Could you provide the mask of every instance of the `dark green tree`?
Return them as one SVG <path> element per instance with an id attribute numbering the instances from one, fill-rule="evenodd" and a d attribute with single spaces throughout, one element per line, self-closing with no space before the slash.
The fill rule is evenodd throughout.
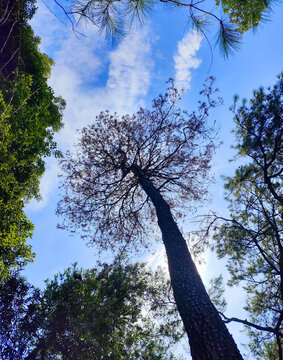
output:
<path id="1" fill-rule="evenodd" d="M 172 344 L 178 341 L 184 334 L 174 303 L 170 301 L 169 283 L 158 274 L 153 274 L 145 269 L 144 265 L 137 264 L 131 265 L 122 265 L 116 262 L 112 265 L 101 264 L 100 270 L 94 269 L 84 271 L 75 267 L 67 269 L 64 273 L 56 275 L 54 279 L 47 282 L 46 287 L 41 293 L 32 287 L 22 278 L 12 278 L 1 289 L 0 293 L 2 305 L 0 315 L 1 325 L 1 359 L 6 360 L 42 359 L 91 360 L 106 360 L 110 359 L 141 360 L 149 359 L 158 360 L 173 360 L 178 358 L 171 353 Z"/>
<path id="2" fill-rule="evenodd" d="M 215 217 L 213 224 L 217 252 L 220 257 L 229 256 L 228 269 L 231 275 L 230 286 L 242 282 L 247 294 L 247 302 L 245 308 L 249 315 L 249 320 L 243 320 L 236 318 L 229 319 L 225 318 L 226 322 L 237 321 L 247 326 L 251 340 L 250 347 L 257 359 L 282 359 L 283 315 L 282 299 L 283 289 L 283 246 L 282 242 L 283 230 L 283 76 L 281 75 L 275 86 L 266 90 L 262 88 L 255 92 L 249 103 L 244 100 L 242 105 L 237 108 L 237 98 L 234 109 L 236 128 L 235 132 L 238 156 L 245 158 L 245 164 L 237 169 L 234 176 L 225 178 L 226 198 L 229 203 L 230 219 Z"/>
<path id="3" fill-rule="evenodd" d="M 39 327 L 39 320 L 38 311 L 40 308 L 42 299 L 41 292 L 28 283 L 25 279 L 17 274 L 5 281 L 0 283 L 0 358 L 3 360 L 25 360 L 29 353 L 29 349 L 32 348 L 37 338 Z"/>
<path id="4" fill-rule="evenodd" d="M 31 249 L 26 243 L 26 239 L 32 236 L 33 226 L 24 213 L 23 209 L 26 202 L 32 198 L 39 198 L 39 180 L 45 170 L 45 163 L 44 158 L 51 155 L 59 156 L 53 137 L 54 133 L 62 127 L 62 112 L 65 104 L 61 98 L 55 96 L 52 90 L 47 83 L 53 61 L 38 50 L 39 38 L 35 37 L 33 32 L 27 21 L 34 12 L 34 1 L 1 1 L 0 8 L 3 12 L 0 22 L 0 30 L 1 34 L 0 43 L 1 50 L 0 55 L 0 207 L 0 278 L 4 279 L 16 268 L 21 266 L 32 260 L 33 256 Z"/>
<path id="5" fill-rule="evenodd" d="M 25 61 L 25 55 L 30 56 L 26 50 L 26 41 L 23 42 L 23 34 L 29 27 L 26 22 L 33 17 L 36 9 L 35 4 L 36 0 L 19 0 L 15 1 L 11 0 L 0 0 L 0 11 L 1 15 L 0 20 L 0 27 L 1 31 L 0 42 L 0 64 L 1 82 L 3 79 L 15 79 L 16 73 L 19 69 L 28 65 Z"/>
<path id="6" fill-rule="evenodd" d="M 63 174 L 62 188 L 64 192 L 63 197 L 58 206 L 58 214 L 65 216 L 61 226 L 74 230 L 80 229 L 89 240 L 103 249 L 111 248 L 129 251 L 133 246 L 137 248 L 153 240 L 153 234 L 157 221 L 162 234 L 163 243 L 166 249 L 172 286 L 177 306 L 189 338 L 193 359 L 242 359 L 240 354 L 232 338 L 208 296 L 190 254 L 185 240 L 175 221 L 178 217 L 187 213 L 186 204 L 198 201 L 205 195 L 210 163 L 215 147 L 212 137 L 213 131 L 207 124 L 208 111 L 217 104 L 211 97 L 213 91 L 210 82 L 202 92 L 206 100 L 199 102 L 199 114 L 182 111 L 176 105 L 181 95 L 172 82 L 168 92 L 154 100 L 152 111 L 141 108 L 136 115 L 119 117 L 105 112 L 100 113 L 94 124 L 82 130 L 82 135 L 76 156 L 68 152 L 62 163 Z"/>

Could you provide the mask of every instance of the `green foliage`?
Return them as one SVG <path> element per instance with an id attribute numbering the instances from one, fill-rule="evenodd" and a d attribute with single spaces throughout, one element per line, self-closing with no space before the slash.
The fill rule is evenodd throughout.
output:
<path id="1" fill-rule="evenodd" d="M 152 9 L 154 5 L 154 0 L 128 0 L 120 2 L 114 0 L 108 1 L 99 1 L 93 0 L 91 1 L 79 0 L 74 2 L 70 9 L 67 10 L 69 14 L 77 16 L 80 21 L 89 21 L 98 26 L 102 32 L 103 32 L 108 36 L 118 36 L 123 34 L 136 18 L 141 23 L 145 17 Z"/>
<path id="2" fill-rule="evenodd" d="M 226 198 L 229 203 L 230 213 L 230 219 L 221 219 L 221 225 L 215 227 L 216 232 L 214 238 L 219 257 L 229 256 L 228 267 L 231 277 L 229 284 L 233 285 L 242 282 L 248 295 L 246 309 L 250 316 L 250 322 L 265 327 L 265 331 L 255 327 L 249 327 L 249 333 L 251 337 L 251 348 L 256 356 L 260 359 L 266 359 L 265 354 L 274 350 L 275 342 L 277 346 L 277 357 L 266 357 L 276 359 L 281 351 L 283 310 L 282 305 L 282 293 L 283 279 L 282 258 L 283 254 L 282 245 L 283 223 L 283 167 L 283 120 L 283 78 L 281 75 L 278 82 L 272 89 L 255 91 L 253 98 L 248 105 L 245 100 L 235 113 L 236 132 L 238 155 L 247 157 L 250 161 L 236 169 L 234 177 L 227 177 L 225 186 L 227 194 Z"/>
<path id="3" fill-rule="evenodd" d="M 40 306 L 42 300 L 40 291 L 31 285 L 23 278 L 16 274 L 5 282 L 0 284 L 0 358 L 3 360 L 21 360 L 25 359 L 36 338 L 39 327 L 37 310 L 41 307 Z"/>
<path id="4" fill-rule="evenodd" d="M 39 181 L 45 170 L 44 158 L 51 155 L 60 156 L 60 152 L 56 151 L 56 144 L 53 140 L 54 132 L 59 130 L 62 126 L 62 113 L 65 103 L 61 98 L 55 97 L 53 91 L 47 84 L 47 80 L 50 74 L 52 60 L 38 50 L 39 39 L 35 37 L 31 28 L 26 22 L 33 12 L 32 2 L 25 2 L 27 10 L 22 10 L 23 4 L 19 2 L 18 9 L 23 11 L 22 16 L 25 21 L 19 25 L 18 37 L 19 55 L 17 64 L 14 63 L 13 77 L 5 77 L 5 71 L 0 76 L 0 225 L 0 275 L 3 280 L 13 269 L 21 266 L 32 260 L 33 256 L 30 246 L 26 244 L 26 239 L 32 235 L 33 226 L 24 214 L 23 209 L 26 202 L 32 198 L 39 198 Z M 12 51 L 16 47 L 14 37 L 10 37 L 7 43 L 6 52 Z"/>
<path id="5" fill-rule="evenodd" d="M 264 352 L 262 353 L 262 357 L 266 360 L 273 360 L 277 358 L 278 356 L 278 348 L 277 344 L 275 340 L 267 342 L 264 345 Z"/>
<path id="6" fill-rule="evenodd" d="M 220 50 L 223 56 L 226 57 L 235 51 L 239 50 L 241 42 L 240 39 L 238 29 L 234 27 L 230 22 L 224 21 L 221 20 L 218 34 L 217 38 L 217 42 L 219 45 Z"/>
<path id="7" fill-rule="evenodd" d="M 222 0 L 221 3 L 224 13 L 228 14 L 230 20 L 232 24 L 236 24 L 238 29 L 242 33 L 254 28 L 258 27 L 259 23 L 265 20 L 268 15 L 268 12 L 270 12 L 271 0 Z M 215 4 L 220 5 L 220 1 L 217 0 Z"/>
<path id="8" fill-rule="evenodd" d="M 0 22 L 1 35 L 0 40 L 0 46 L 1 50 L 0 55 L 0 64 L 1 74 L 5 78 L 13 79 L 19 67 L 19 64 L 22 60 L 23 51 L 25 48 L 22 44 L 22 34 L 26 29 L 27 20 L 31 19 L 35 11 L 35 0 L 0 0 L 0 11 L 1 15 Z"/>
<path id="9" fill-rule="evenodd" d="M 22 286 L 14 287 L 3 287 L 1 294 L 2 310 L 0 314 L 1 324 L 8 324 L 2 328 L 3 338 L 1 355 L 13 353 L 13 356 L 6 356 L 4 360 L 33 359 L 74 359 L 78 360 L 143 359 L 161 360 L 178 359 L 170 352 L 170 346 L 184 334 L 174 305 L 168 302 L 168 286 L 162 275 L 152 274 L 144 269 L 144 265 L 138 264 L 123 266 L 117 262 L 112 265 L 101 265 L 101 270 L 93 269 L 84 271 L 75 267 L 69 268 L 63 273 L 56 275 L 54 279 L 46 282 L 46 288 L 40 296 L 40 302 L 35 295 L 32 311 L 29 312 L 31 300 L 30 294 L 36 291 L 22 279 L 13 278 L 9 282 L 20 282 Z M 17 337 L 9 334 L 18 334 L 23 328 L 27 330 L 23 337 L 26 341 L 26 346 L 19 347 Z M 9 303 L 16 304 L 9 309 Z"/>
<path id="10" fill-rule="evenodd" d="M 1 144 L 0 151 L 1 157 L 0 164 L 1 170 L 0 181 L 1 187 L 0 189 L 1 199 L 6 202 L 21 199 L 27 200 L 38 196 L 38 185 L 40 176 L 44 173 L 45 168 L 43 158 L 52 154 L 57 155 L 56 148 L 56 143 L 52 141 L 54 132 L 60 129 L 61 125 L 61 114 L 64 104 L 62 100 L 54 97 L 52 91 L 46 84 L 47 78 L 28 75 L 25 74 L 17 77 L 17 83 L 13 82 L 14 88 L 5 91 L 5 97 L 10 100 L 4 100 L 4 95 L 0 93 Z M 50 67 L 41 71 L 49 71 L 51 65 L 46 62 Z"/>
<path id="11" fill-rule="evenodd" d="M 277 175 L 282 181 L 282 174 L 276 174 L 281 168 L 283 159 L 282 148 L 282 111 L 283 73 L 278 77 L 278 81 L 273 88 L 265 92 L 263 88 L 254 92 L 254 97 L 250 101 L 249 107 L 245 99 L 235 115 L 235 120 L 237 127 L 235 132 L 237 143 L 236 147 L 240 156 L 246 156 L 250 157 L 255 165 L 258 166 L 264 176 L 265 174 L 264 168 L 266 165 L 268 173 L 272 174 L 275 179 Z M 238 102 L 236 97 L 235 102 Z"/>
<path id="12" fill-rule="evenodd" d="M 147 314 L 142 315 L 143 307 L 146 312 L 146 303 L 151 308 L 151 301 L 155 298 L 154 294 L 157 290 L 157 285 L 164 285 L 161 280 L 155 279 L 155 283 L 152 283 L 152 277 L 138 264 L 126 266 L 125 268 L 118 264 L 112 266 L 104 265 L 100 272 L 95 269 L 83 272 L 75 268 L 66 271 L 47 284 L 45 295 L 46 307 L 46 312 L 50 314 L 48 321 L 46 334 L 49 354 L 61 354 L 63 358 L 68 354 L 68 358 L 81 359 L 157 359 L 167 358 L 165 344 L 161 338 L 162 333 L 159 333 L 159 327 L 152 322 Z M 155 311 L 158 315 L 158 304 L 155 304 Z M 172 327 L 169 332 L 170 335 L 176 327 Z M 150 283 L 152 288 L 148 288 Z"/>
<path id="13" fill-rule="evenodd" d="M 32 236 L 33 225 L 27 218 L 22 209 L 24 205 L 22 201 L 19 201 L 4 203 L 1 199 L 0 204 L 0 222 L 1 226 L 0 233 L 0 275 L 1 281 L 9 277 L 10 273 L 15 269 L 19 267 L 21 268 L 29 262 L 33 260 L 34 256 L 30 245 L 26 244 L 26 239 Z"/>

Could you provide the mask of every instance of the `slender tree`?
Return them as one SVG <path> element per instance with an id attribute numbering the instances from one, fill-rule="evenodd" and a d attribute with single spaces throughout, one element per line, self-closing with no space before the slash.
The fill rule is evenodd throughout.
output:
<path id="1" fill-rule="evenodd" d="M 211 99 L 212 91 L 211 80 L 201 93 L 207 98 L 199 103 L 199 113 L 182 111 L 176 105 L 182 93 L 174 88 L 173 82 L 165 95 L 153 100 L 153 110 L 140 109 L 136 115 L 119 117 L 105 112 L 100 113 L 94 124 L 82 130 L 82 135 L 76 156 L 68 152 L 61 164 L 64 174 L 62 184 L 64 195 L 58 206 L 58 215 L 64 215 L 64 220 L 61 226 L 74 230 L 81 228 L 83 237 L 88 235 L 90 242 L 98 244 L 102 248 L 122 248 L 127 251 L 133 244 L 136 248 L 151 241 L 154 228 L 150 221 L 157 221 L 162 234 L 163 243 L 166 249 L 172 286 L 177 306 L 189 338 L 192 356 L 195 360 L 214 359 L 242 359 L 234 341 L 209 298 L 189 252 L 186 242 L 174 219 L 187 212 L 186 205 L 190 201 L 199 201 L 206 192 L 206 182 L 209 181 L 208 173 L 215 146 L 212 139 L 213 131 L 207 124 L 208 111 L 218 103 Z"/>
<path id="2" fill-rule="evenodd" d="M 282 242 L 283 226 L 283 76 L 281 75 L 275 86 L 266 90 L 262 88 L 255 92 L 250 102 L 244 101 L 241 106 L 237 106 L 237 98 L 234 109 L 236 128 L 235 132 L 239 157 L 243 157 L 248 161 L 237 169 L 234 176 L 225 178 L 226 198 L 229 202 L 230 218 L 215 217 L 211 227 L 214 227 L 214 237 L 216 249 L 219 257 L 229 256 L 228 267 L 231 277 L 229 284 L 233 285 L 243 282 L 248 296 L 245 308 L 249 315 L 249 320 L 225 317 L 226 322 L 237 321 L 247 326 L 251 339 L 250 347 L 257 358 L 264 359 L 282 359 L 283 321 L 283 246 Z"/>

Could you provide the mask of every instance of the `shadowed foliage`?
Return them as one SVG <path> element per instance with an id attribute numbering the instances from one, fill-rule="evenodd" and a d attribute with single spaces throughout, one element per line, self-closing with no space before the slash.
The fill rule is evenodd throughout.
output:
<path id="1" fill-rule="evenodd" d="M 42 292 L 34 288 L 21 277 L 17 276 L 10 279 L 0 287 L 0 297 L 1 301 L 0 312 L 0 355 L 2 360 L 49 360 L 53 359 L 72 360 L 112 360 L 116 359 L 135 360 L 151 359 L 156 360 L 182 360 L 177 356 L 172 354 L 173 346 L 184 334 L 180 320 L 174 304 L 170 299 L 169 285 L 160 271 L 154 274 L 146 270 L 144 265 L 137 264 L 129 265 L 122 265 L 117 262 L 111 265 L 102 264 L 99 269 L 84 270 L 73 267 L 55 276 L 53 280 L 47 281 L 46 287 Z"/>

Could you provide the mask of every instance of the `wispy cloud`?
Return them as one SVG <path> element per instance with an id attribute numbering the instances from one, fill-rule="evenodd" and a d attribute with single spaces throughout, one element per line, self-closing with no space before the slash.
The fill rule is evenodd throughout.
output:
<path id="1" fill-rule="evenodd" d="M 176 75 L 175 73 L 176 86 L 181 89 L 189 90 L 191 81 L 192 80 L 191 69 L 196 69 L 201 65 L 201 60 L 196 57 L 197 52 L 201 46 L 202 36 L 195 30 L 191 30 L 185 35 L 183 39 L 178 42 L 178 49 L 177 53 L 174 57 Z"/>
<path id="2" fill-rule="evenodd" d="M 106 109 L 121 114 L 135 112 L 143 100 L 149 88 L 152 74 L 153 64 L 151 57 L 151 42 L 148 35 L 150 29 L 146 28 L 139 31 L 133 32 L 126 37 L 122 41 L 115 50 L 110 51 L 102 47 L 97 50 L 98 51 L 94 56 L 95 48 L 89 47 L 83 42 L 78 44 L 76 40 L 72 40 L 76 46 L 76 51 L 82 55 L 78 63 L 73 58 L 71 40 L 68 38 L 62 45 L 61 50 L 55 53 L 55 59 L 56 65 L 52 74 L 50 83 L 53 89 L 66 100 L 67 106 L 64 115 L 64 128 L 55 139 L 65 148 L 69 147 L 75 142 L 76 130 L 92 123 L 99 112 Z M 103 62 L 104 69 L 102 73 L 98 63 Z"/>
<path id="3" fill-rule="evenodd" d="M 146 95 L 149 88 L 152 73 L 153 63 L 151 59 L 151 43 L 149 33 L 149 28 L 145 28 L 141 31 L 135 32 L 131 32 L 118 47 L 118 49 L 110 54 L 111 64 L 109 70 L 109 76 L 106 88 L 107 93 L 114 99 L 114 106 L 122 110 L 126 108 L 136 107 L 138 98 Z"/>

